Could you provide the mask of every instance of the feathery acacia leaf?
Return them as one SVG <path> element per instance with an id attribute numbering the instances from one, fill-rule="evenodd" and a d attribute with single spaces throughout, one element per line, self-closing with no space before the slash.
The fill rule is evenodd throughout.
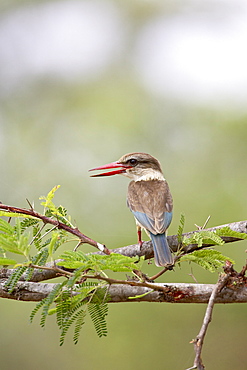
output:
<path id="1" fill-rule="evenodd" d="M 107 334 L 107 328 L 106 319 L 105 319 L 108 313 L 108 306 L 106 303 L 102 303 L 98 304 L 91 303 L 89 304 L 88 305 L 88 311 L 90 315 L 95 328 L 96 332 L 99 337 L 106 336 Z"/>
<path id="2" fill-rule="evenodd" d="M 201 247 L 204 245 L 222 245 L 225 243 L 220 236 L 215 233 L 217 232 L 205 230 L 201 230 L 192 234 L 192 235 L 188 237 L 184 237 L 183 242 L 184 245 L 197 244 L 199 249 Z"/>
<path id="3" fill-rule="evenodd" d="M 238 239 L 238 238 L 243 240 L 247 239 L 247 235 L 246 233 L 242 233 L 232 230 L 230 227 L 226 226 L 225 227 L 219 228 L 215 230 L 215 232 L 218 236 L 223 237 L 232 237 Z"/>
<path id="4" fill-rule="evenodd" d="M 5 284 L 5 288 L 7 288 L 9 293 L 13 292 L 13 291 L 15 288 L 17 283 L 20 279 L 24 272 L 26 271 L 27 267 L 28 266 L 20 266 L 16 268 L 15 268 L 12 273 L 8 279 Z"/>
<path id="5" fill-rule="evenodd" d="M 5 266 L 11 265 L 15 265 L 17 263 L 16 260 L 11 259 L 7 258 L 0 258 L 0 265 Z"/>
<path id="6" fill-rule="evenodd" d="M 201 249 L 203 250 L 198 250 L 193 252 L 189 254 L 187 254 L 181 257 L 180 260 L 182 262 L 184 261 L 193 262 L 199 265 L 205 269 L 211 272 L 214 272 L 219 269 L 223 267 L 226 262 L 226 261 L 230 261 L 233 265 L 234 263 L 235 262 L 218 251 L 211 249 Z"/>
<path id="7" fill-rule="evenodd" d="M 66 268 L 75 269 L 80 268 L 85 270 L 89 269 L 93 271 L 99 271 L 110 270 L 116 272 L 130 272 L 134 269 L 138 269 L 142 263 L 144 259 L 137 257 L 129 257 L 114 253 L 107 255 L 87 254 L 87 255 L 80 251 L 75 252 L 69 251 L 65 251 L 59 258 L 63 260 L 58 262 L 57 264 Z"/>
<path id="8" fill-rule="evenodd" d="M 177 236 L 178 240 L 178 244 L 181 245 L 182 245 L 183 236 L 182 238 L 182 236 L 184 228 L 185 222 L 185 218 L 184 214 L 181 214 L 180 218 L 180 222 L 179 224 Z"/>

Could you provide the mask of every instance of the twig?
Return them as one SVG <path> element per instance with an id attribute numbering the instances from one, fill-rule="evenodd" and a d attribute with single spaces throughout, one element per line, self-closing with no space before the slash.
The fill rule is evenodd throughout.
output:
<path id="1" fill-rule="evenodd" d="M 42 270 L 55 271 L 53 272 L 57 275 L 58 273 L 61 277 L 61 275 L 66 276 L 73 276 L 73 273 L 59 268 L 55 265 L 51 266 L 52 267 L 44 266 L 40 266 L 32 264 L 30 264 L 29 267 Z"/>
<path id="2" fill-rule="evenodd" d="M 155 280 L 166 272 L 172 270 L 173 270 L 173 268 L 176 262 L 179 258 L 178 256 L 175 256 L 173 265 L 168 265 L 163 268 L 165 269 L 163 269 L 153 276 L 148 279 L 150 280 Z"/>
<path id="3" fill-rule="evenodd" d="M 74 228 L 63 223 L 57 220 L 53 220 L 52 218 L 45 216 L 35 211 L 31 208 L 30 210 L 22 208 L 14 207 L 6 205 L 5 205 L 1 203 L 0 208 L 9 212 L 27 215 L 41 220 L 46 224 L 51 224 L 58 228 L 58 229 L 62 229 L 76 236 L 80 239 L 81 243 L 86 243 L 92 245 L 105 254 L 110 254 L 110 252 L 108 248 L 104 245 L 95 241 L 87 236 L 80 232 L 78 228 Z"/>
<path id="4" fill-rule="evenodd" d="M 153 281 L 155 280 L 166 272 L 167 271 L 172 269 L 168 267 L 165 267 L 165 268 L 158 272 L 158 273 L 151 277 L 149 277 L 149 280 L 153 280 Z"/>
<path id="5" fill-rule="evenodd" d="M 127 280 L 122 280 L 109 278 L 101 275 L 86 275 L 84 276 L 88 279 L 95 279 L 104 281 L 111 285 L 116 284 L 126 285 L 138 287 L 143 287 L 148 288 L 153 290 L 164 291 L 164 293 L 167 293 L 167 287 L 163 284 L 164 285 L 161 284 L 157 285 L 153 283 L 137 281 Z"/>
<path id="6" fill-rule="evenodd" d="M 38 242 L 41 240 L 54 230 L 58 227 L 58 222 L 57 225 L 54 226 L 46 232 L 39 238 L 35 241 Z M 45 225 L 44 223 L 42 227 L 39 231 L 40 234 L 42 230 Z M 30 243 L 31 246 L 32 242 L 35 240 L 35 236 L 34 238 Z M 36 236 L 38 234 L 34 235 Z"/>
<path id="7" fill-rule="evenodd" d="M 194 344 L 195 358 L 193 367 L 191 367 L 187 370 L 197 369 L 200 370 L 204 370 L 205 368 L 202 362 L 201 353 L 204 340 L 208 327 L 208 326 L 211 321 L 212 317 L 212 313 L 216 298 L 217 294 L 221 291 L 226 284 L 229 278 L 229 274 L 225 274 L 220 276 L 217 283 L 214 288 L 211 294 L 205 314 L 202 326 L 196 338 L 191 342 Z"/>
<path id="8" fill-rule="evenodd" d="M 30 242 L 30 245 L 32 245 L 36 238 L 36 242 L 38 237 L 40 235 L 45 226 L 45 223 L 43 223 L 43 224 L 39 229 L 37 233 L 35 234 Z M 41 238 L 38 239 L 39 241 L 40 239 Z"/>

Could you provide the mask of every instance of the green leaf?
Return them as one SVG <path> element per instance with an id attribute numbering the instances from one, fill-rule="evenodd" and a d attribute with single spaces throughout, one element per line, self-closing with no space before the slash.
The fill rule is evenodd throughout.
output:
<path id="1" fill-rule="evenodd" d="M 139 295 L 128 297 L 128 299 L 138 299 L 143 297 L 149 294 L 154 291 L 153 289 L 149 291 Z"/>
<path id="2" fill-rule="evenodd" d="M 184 245 L 197 244 L 199 248 L 203 246 L 204 245 L 222 245 L 225 243 L 217 233 L 213 231 L 203 230 L 191 234 L 193 235 L 186 237 L 184 237 L 183 242 Z"/>
<path id="3" fill-rule="evenodd" d="M 30 247 L 29 240 L 29 234 L 22 234 L 17 241 L 17 246 L 18 250 L 22 251 L 23 255 L 28 259 L 31 246 Z"/>
<path id="4" fill-rule="evenodd" d="M 23 232 L 30 227 L 36 226 L 37 228 L 39 223 L 39 219 L 35 218 L 25 218 L 20 222 L 21 232 Z"/>
<path id="5" fill-rule="evenodd" d="M 37 221 L 37 218 L 33 216 L 20 213 L 11 212 L 5 211 L 0 210 L 0 214 L 1 218 L 2 216 L 10 218 L 9 217 L 13 218 L 11 217 L 20 217 L 25 218 L 36 219 Z"/>
<path id="6" fill-rule="evenodd" d="M 27 234 L 22 233 L 21 224 L 19 217 L 16 221 L 16 225 L 13 227 L 10 225 L 5 221 L 1 219 L 0 220 L 0 231 L 2 231 L 2 233 L 0 233 L 0 247 L 6 251 L 17 254 L 19 254 L 23 255 L 27 257 L 30 249 L 29 240 L 29 234 L 25 233 Z"/>
<path id="7" fill-rule="evenodd" d="M 75 326 L 74 334 L 73 338 L 74 344 L 77 344 L 78 342 L 80 333 L 83 325 L 84 325 L 85 321 L 86 311 L 83 309 L 82 309 L 76 313 L 75 318 L 76 319 Z"/>
<path id="8" fill-rule="evenodd" d="M 60 187 L 60 185 L 56 185 L 58 186 L 53 187 L 51 191 L 46 195 L 48 196 L 42 196 L 39 198 L 40 200 L 44 199 L 45 201 L 46 202 L 41 202 L 41 206 L 42 205 L 45 207 L 50 208 L 50 205 L 53 205 L 52 200 L 54 197 L 55 193 Z"/>
<path id="9" fill-rule="evenodd" d="M 52 257 L 54 250 L 55 245 L 57 242 L 59 238 L 60 234 L 58 231 L 53 231 L 52 233 L 52 237 L 50 242 L 48 246 L 48 253 L 50 257 Z"/>
<path id="10" fill-rule="evenodd" d="M 221 237 L 230 237 L 242 239 L 247 239 L 247 235 L 246 233 L 242 233 L 232 230 L 230 227 L 226 226 L 225 227 L 217 229 L 215 231 L 216 234 Z"/>
<path id="11" fill-rule="evenodd" d="M 4 286 L 7 288 L 10 293 L 13 291 L 17 283 L 20 279 L 24 272 L 26 271 L 27 267 L 28 266 L 20 266 L 16 268 L 15 268 L 12 273 L 9 277 Z"/>
<path id="12" fill-rule="evenodd" d="M 106 336 L 107 336 L 107 328 L 106 319 L 105 319 L 108 313 L 108 305 L 105 303 L 97 304 L 89 303 L 88 306 L 88 311 L 90 315 L 95 328 L 96 332 L 99 337 Z"/>
<path id="13" fill-rule="evenodd" d="M 57 308 L 55 307 L 56 308 L 52 308 L 48 310 L 48 315 L 52 315 L 57 313 Z"/>
<path id="14" fill-rule="evenodd" d="M 61 332 L 60 341 L 60 345 L 61 347 L 64 343 L 65 337 L 69 329 L 76 320 L 76 325 L 73 339 L 75 344 L 77 344 L 79 337 L 80 331 L 85 321 L 86 312 L 85 309 L 81 309 L 81 310 L 76 312 L 72 315 L 71 315 L 63 326 Z"/>
<path id="15" fill-rule="evenodd" d="M 43 208 L 48 208 L 52 213 L 52 214 L 57 216 L 64 217 L 64 216 L 55 205 L 52 201 L 52 200 L 54 197 L 55 193 L 60 187 L 60 185 L 56 185 L 58 186 L 53 187 L 53 189 L 49 192 L 47 196 L 42 196 L 39 198 L 40 200 L 44 199 L 45 201 L 40 203 L 45 207 Z"/>
<path id="16" fill-rule="evenodd" d="M 5 266 L 11 265 L 15 265 L 17 263 L 16 260 L 11 259 L 7 258 L 0 258 L 0 265 L 7 265 Z"/>
<path id="17" fill-rule="evenodd" d="M 6 237 L 6 235 L 2 234 L 0 234 L 0 246 L 6 251 L 17 254 L 23 255 L 23 251 L 21 250 L 19 250 L 17 243 L 16 238 L 12 237 Z"/>
<path id="18" fill-rule="evenodd" d="M 234 265 L 234 261 L 228 257 L 223 255 L 223 254 L 218 251 L 211 249 L 201 249 L 203 250 L 198 250 L 191 253 L 185 255 L 180 258 L 181 263 L 182 262 L 186 261 L 193 262 L 199 265 L 205 269 L 211 272 L 215 272 L 217 270 L 221 268 L 225 265 L 226 261 L 230 261 Z"/>
<path id="19" fill-rule="evenodd" d="M 178 244 L 181 245 L 182 243 L 183 236 L 182 238 L 182 236 L 184 228 L 185 222 L 185 218 L 184 214 L 181 214 L 180 218 L 180 222 L 179 224 L 177 236 L 178 240 Z"/>
<path id="20" fill-rule="evenodd" d="M 0 231 L 8 235 L 12 235 L 14 233 L 14 229 L 10 224 L 10 223 L 5 220 L 1 219 L 0 220 Z"/>
<path id="21" fill-rule="evenodd" d="M 143 258 L 133 257 L 133 258 L 114 253 L 112 253 L 109 255 L 99 255 L 95 254 L 87 255 L 80 251 L 74 252 L 68 251 L 63 253 L 63 254 L 58 258 L 64 260 L 57 263 L 57 265 L 72 269 L 82 268 L 83 269 L 90 269 L 94 271 L 99 271 L 110 270 L 116 272 L 130 272 L 134 269 L 140 269 L 140 265 L 143 263 Z"/>
<path id="22" fill-rule="evenodd" d="M 65 282 L 56 285 L 51 292 L 47 297 L 43 299 L 44 303 L 42 306 L 43 308 L 41 315 L 41 318 L 40 323 L 41 327 L 45 327 L 46 319 L 49 313 L 50 307 L 54 302 L 57 297 L 60 293 L 62 289 L 66 284 L 66 281 L 63 281 Z M 38 305 L 39 309 L 41 306 L 39 307 Z M 35 313 L 36 314 L 37 310 Z"/>

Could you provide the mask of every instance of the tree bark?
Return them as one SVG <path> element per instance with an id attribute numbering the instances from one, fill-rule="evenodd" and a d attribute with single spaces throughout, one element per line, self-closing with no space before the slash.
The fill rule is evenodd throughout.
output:
<path id="1" fill-rule="evenodd" d="M 131 286 L 123 284 L 110 284 L 109 289 L 110 303 L 125 302 L 157 302 L 180 303 L 207 303 L 216 284 L 201 284 L 179 283 L 155 283 L 154 285 L 156 289 L 160 285 L 160 290 L 152 290 L 151 288 L 135 286 Z M 5 298 L 24 301 L 39 301 L 46 297 L 53 289 L 56 285 L 56 283 L 45 283 L 23 282 L 18 282 L 16 287 L 12 293 L 9 293 L 4 286 L 4 281 L 0 281 L 0 297 Z M 230 286 L 224 287 L 215 299 L 215 303 L 247 303 L 247 288 L 245 284 L 238 286 L 233 284 Z M 137 298 L 130 299 L 129 297 L 137 297 Z"/>

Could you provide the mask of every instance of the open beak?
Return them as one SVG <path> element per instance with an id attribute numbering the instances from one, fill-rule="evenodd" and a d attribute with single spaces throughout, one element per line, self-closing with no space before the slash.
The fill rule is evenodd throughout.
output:
<path id="1" fill-rule="evenodd" d="M 112 169 L 116 169 L 116 170 L 100 173 L 95 175 L 91 175 L 91 177 L 95 177 L 108 176 L 125 173 L 126 171 L 126 169 L 130 168 L 133 166 L 123 164 L 119 162 L 113 162 L 102 166 L 91 169 L 89 171 L 99 170 Z"/>

